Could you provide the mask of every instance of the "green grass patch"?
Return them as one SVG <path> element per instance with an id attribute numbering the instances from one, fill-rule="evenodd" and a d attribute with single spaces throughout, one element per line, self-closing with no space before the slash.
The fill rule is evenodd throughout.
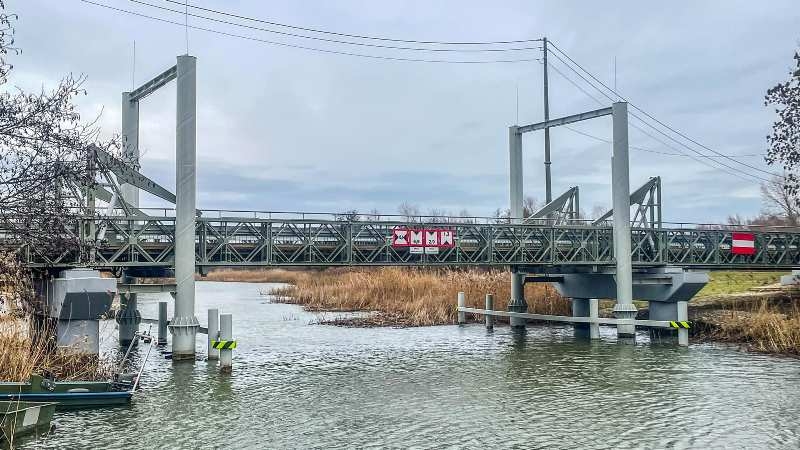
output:
<path id="1" fill-rule="evenodd" d="M 710 281 L 695 297 L 704 297 L 745 292 L 754 287 L 762 286 L 772 284 L 779 282 L 781 275 L 785 275 L 789 272 L 783 271 L 757 272 L 731 271 L 713 271 L 709 273 Z"/>

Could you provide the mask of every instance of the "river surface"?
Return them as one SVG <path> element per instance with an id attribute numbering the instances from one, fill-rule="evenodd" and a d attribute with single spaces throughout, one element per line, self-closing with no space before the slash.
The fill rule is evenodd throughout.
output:
<path id="1" fill-rule="evenodd" d="M 130 406 L 111 409 L 56 412 L 56 430 L 43 438 L 19 442 L 23 448 L 131 448 L 140 449 L 195 448 L 465 447 L 562 448 L 800 448 L 800 360 L 753 354 L 718 345 L 694 344 L 687 349 L 649 343 L 642 334 L 635 345 L 616 343 L 613 329 L 601 329 L 603 339 L 592 343 L 573 339 L 570 327 L 530 326 L 524 338 L 515 337 L 503 326 L 488 334 L 481 325 L 397 329 L 385 328 L 362 329 L 317 325 L 318 317 L 295 306 L 272 303 L 258 292 L 268 289 L 268 284 L 199 282 L 197 286 L 197 318 L 205 326 L 207 308 L 214 307 L 233 314 L 234 335 L 238 342 L 232 375 L 219 374 L 215 362 L 173 362 L 154 351 L 143 377 L 143 387 Z M 159 295 L 139 296 L 143 318 L 156 318 Z M 113 345 L 114 322 L 101 324 L 106 345 Z M 198 336 L 198 354 L 205 357 L 205 336 Z"/>

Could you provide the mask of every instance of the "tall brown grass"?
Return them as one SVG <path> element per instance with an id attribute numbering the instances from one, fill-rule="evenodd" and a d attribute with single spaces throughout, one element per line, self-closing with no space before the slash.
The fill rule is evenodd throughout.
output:
<path id="1" fill-rule="evenodd" d="M 29 319 L 23 319 L 0 315 L 0 374 L 0 381 L 25 381 L 34 373 L 42 374 L 47 373 L 52 374 L 56 379 L 67 380 L 105 380 L 110 378 L 113 368 L 111 362 L 102 357 L 79 355 L 63 350 L 54 348 L 52 341 L 45 338 L 32 338 L 32 334 L 44 336 L 50 334 L 48 329 L 40 329 L 34 332 Z"/>
<path id="2" fill-rule="evenodd" d="M 747 344 L 749 348 L 760 352 L 776 353 L 800 356 L 800 308 L 793 302 L 792 306 L 788 307 L 763 298 L 760 302 L 743 307 L 736 306 L 730 310 L 726 310 L 711 328 L 710 337 L 717 340 Z"/>
<path id="3" fill-rule="evenodd" d="M 238 282 L 261 282 L 290 283 L 294 281 L 300 272 L 283 269 L 229 269 L 216 269 L 209 272 L 206 276 L 197 278 L 198 280 L 209 281 Z"/>
<path id="4" fill-rule="evenodd" d="M 510 274 L 506 271 L 459 270 L 445 269 L 420 269 L 387 267 L 373 269 L 333 270 L 314 272 L 291 272 L 291 285 L 275 289 L 270 293 L 278 297 L 278 301 L 303 305 L 310 310 L 339 311 L 377 311 L 378 316 L 364 324 L 381 324 L 411 326 L 422 326 L 455 323 L 456 319 L 456 300 L 458 292 L 464 291 L 469 307 L 483 308 L 485 295 L 494 294 L 494 309 L 505 310 L 510 296 Z M 528 284 L 525 293 L 530 312 L 567 315 L 571 314 L 570 303 L 558 295 L 551 287 L 540 284 Z"/>

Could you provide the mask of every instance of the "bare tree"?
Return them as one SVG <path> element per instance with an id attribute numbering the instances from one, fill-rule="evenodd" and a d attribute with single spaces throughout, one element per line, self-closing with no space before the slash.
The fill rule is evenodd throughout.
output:
<path id="1" fill-rule="evenodd" d="M 795 198 L 787 188 L 782 178 L 776 177 L 767 182 L 761 184 L 761 193 L 764 205 L 764 210 L 761 216 L 775 216 L 783 219 L 784 225 L 797 226 L 800 215 L 800 208 Z"/>
<path id="2" fill-rule="evenodd" d="M 398 211 L 400 215 L 402 215 L 407 222 L 417 222 L 419 218 L 420 214 L 419 207 L 408 202 L 404 201 L 398 207 Z"/>
<path id="3" fill-rule="evenodd" d="M 335 220 L 340 221 L 345 221 L 356 222 L 361 220 L 361 216 L 357 209 L 351 209 L 353 210 L 348 210 L 342 213 L 336 214 Z"/>
<path id="4" fill-rule="evenodd" d="M 540 205 L 536 198 L 531 196 L 526 196 L 523 201 L 523 217 L 528 217 L 540 209 L 544 205 Z"/>
<path id="5" fill-rule="evenodd" d="M 88 144 L 97 142 L 97 130 L 93 122 L 84 125 L 74 103 L 74 97 L 85 93 L 82 87 L 85 78 L 70 76 L 63 79 L 54 90 L 32 93 L 7 89 L 0 94 L 0 226 L 6 238 L 29 245 L 37 252 L 50 256 L 56 256 L 72 252 L 80 259 L 86 256 L 87 248 L 78 231 L 78 223 L 85 212 L 79 209 L 80 187 L 86 192 L 94 185 L 94 174 Z M 0 1 L 0 86 L 5 86 L 13 68 L 7 61 L 7 55 L 15 53 L 12 22 L 17 17 L 5 13 L 4 4 Z"/>
<path id="6" fill-rule="evenodd" d="M 604 206 L 595 204 L 592 208 L 590 215 L 591 220 L 592 219 L 596 219 L 600 218 L 603 214 L 605 214 L 607 210 Z"/>
<path id="7" fill-rule="evenodd" d="M 766 137 L 769 145 L 765 159 L 769 165 L 782 165 L 785 176 L 782 182 L 784 192 L 794 200 L 795 204 L 799 204 L 800 180 L 798 173 L 800 166 L 800 53 L 794 52 L 795 70 L 791 72 L 788 80 L 769 89 L 765 97 L 765 106 L 773 105 L 778 118 L 773 125 L 773 133 Z"/>

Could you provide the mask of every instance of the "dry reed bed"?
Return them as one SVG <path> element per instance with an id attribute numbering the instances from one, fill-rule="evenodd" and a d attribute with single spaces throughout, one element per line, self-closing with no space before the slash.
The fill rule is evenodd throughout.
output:
<path id="1" fill-rule="evenodd" d="M 800 310 L 793 298 L 783 304 L 767 299 L 763 299 L 755 303 L 742 305 L 735 305 L 723 311 L 713 320 L 700 319 L 700 336 L 720 341 L 746 344 L 750 349 L 761 352 L 800 356 Z"/>
<path id="2" fill-rule="evenodd" d="M 467 306 L 483 308 L 485 295 L 490 292 L 495 298 L 494 309 L 505 310 L 510 296 L 510 273 L 505 271 L 454 270 L 448 269 L 386 268 L 347 270 L 340 269 L 315 272 L 290 272 L 291 285 L 271 290 L 278 301 L 303 305 L 306 309 L 320 311 L 373 311 L 378 314 L 367 320 L 359 319 L 352 320 L 348 324 L 365 325 L 423 326 L 456 323 L 456 294 L 461 291 L 466 292 Z M 525 292 L 530 312 L 567 315 L 571 314 L 570 303 L 558 295 L 551 287 L 540 284 L 528 284 Z"/>
<path id="3" fill-rule="evenodd" d="M 0 368 L 0 381 L 26 381 L 32 373 L 49 373 L 61 380 L 104 380 L 109 379 L 113 369 L 111 363 L 105 359 L 96 357 L 77 355 L 61 350 L 53 349 L 52 342 L 42 339 L 31 339 L 29 332 L 31 323 L 26 319 L 20 319 L 7 316 L 0 316 Z"/>

